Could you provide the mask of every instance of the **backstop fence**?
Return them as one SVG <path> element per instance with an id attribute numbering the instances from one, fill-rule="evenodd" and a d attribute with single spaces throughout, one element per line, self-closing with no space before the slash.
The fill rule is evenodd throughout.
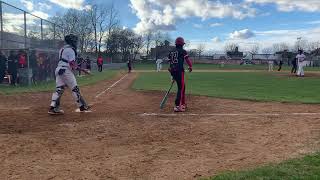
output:
<path id="1" fill-rule="evenodd" d="M 6 59 L 6 67 L 0 67 L 0 71 L 5 68 L 6 76 L 11 76 L 10 80 L 15 78 L 17 71 L 17 81 L 22 84 L 31 84 L 32 82 L 36 82 L 53 79 L 54 78 L 53 73 L 57 60 L 58 50 L 63 44 L 63 34 L 56 32 L 63 32 L 63 28 L 47 20 L 34 15 L 14 6 L 0 0 L 0 43 L 1 59 Z"/>

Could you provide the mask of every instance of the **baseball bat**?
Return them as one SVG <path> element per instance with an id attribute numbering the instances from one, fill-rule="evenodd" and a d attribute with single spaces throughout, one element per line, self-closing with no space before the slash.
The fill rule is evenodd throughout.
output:
<path id="1" fill-rule="evenodd" d="M 163 109 L 168 98 L 168 96 L 173 86 L 174 82 L 173 80 L 169 89 L 166 93 L 160 104 L 160 109 Z"/>

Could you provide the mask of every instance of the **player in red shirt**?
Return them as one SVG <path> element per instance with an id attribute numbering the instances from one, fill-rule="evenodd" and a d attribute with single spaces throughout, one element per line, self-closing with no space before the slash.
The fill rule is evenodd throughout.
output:
<path id="1" fill-rule="evenodd" d="M 98 70 L 100 72 L 102 72 L 103 63 L 103 59 L 101 55 L 99 55 L 97 60 Z"/>
<path id="2" fill-rule="evenodd" d="M 19 67 L 21 68 L 25 68 L 27 63 L 25 54 L 22 52 L 19 56 Z"/>

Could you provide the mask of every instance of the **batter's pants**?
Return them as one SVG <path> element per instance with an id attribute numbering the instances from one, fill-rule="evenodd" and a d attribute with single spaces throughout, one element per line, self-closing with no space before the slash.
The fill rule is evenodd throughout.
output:
<path id="1" fill-rule="evenodd" d="M 174 71 L 172 74 L 174 80 L 176 81 L 178 90 L 177 93 L 175 103 L 176 106 L 184 105 L 186 104 L 185 99 L 185 83 L 184 72 L 182 71 L 183 72 Z"/>

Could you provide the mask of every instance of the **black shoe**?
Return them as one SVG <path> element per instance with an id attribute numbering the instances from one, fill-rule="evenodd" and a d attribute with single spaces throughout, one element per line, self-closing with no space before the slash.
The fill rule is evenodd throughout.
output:
<path id="1" fill-rule="evenodd" d="M 64 113 L 64 111 L 59 109 L 59 108 L 50 107 L 49 112 L 48 110 L 48 114 L 53 115 L 63 115 Z"/>
<path id="2" fill-rule="evenodd" d="M 80 112 L 90 112 L 90 108 L 92 107 L 88 106 L 82 106 L 78 109 L 80 109 Z"/>

